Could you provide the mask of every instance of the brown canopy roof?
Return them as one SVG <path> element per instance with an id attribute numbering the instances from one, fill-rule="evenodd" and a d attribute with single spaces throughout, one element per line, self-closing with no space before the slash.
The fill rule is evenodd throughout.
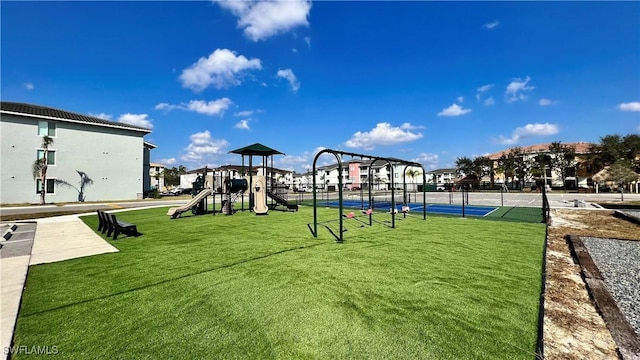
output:
<path id="1" fill-rule="evenodd" d="M 259 143 L 256 143 L 251 145 L 238 149 L 231 151 L 229 153 L 244 155 L 258 155 L 265 156 L 276 155 L 280 154 L 281 155 L 285 155 L 285 154 L 274 149 L 268 147 Z"/>
<path id="2" fill-rule="evenodd" d="M 455 181 L 456 184 L 479 184 L 479 179 L 476 175 L 470 174 L 456 180 Z"/>

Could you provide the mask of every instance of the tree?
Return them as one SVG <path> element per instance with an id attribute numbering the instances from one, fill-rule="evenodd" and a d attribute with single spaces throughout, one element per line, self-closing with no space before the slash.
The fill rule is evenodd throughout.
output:
<path id="1" fill-rule="evenodd" d="M 505 184 L 510 179 L 512 183 L 515 175 L 515 160 L 512 154 L 511 153 L 507 154 L 502 154 L 497 163 L 497 170 L 504 174 L 505 180 Z"/>
<path id="2" fill-rule="evenodd" d="M 407 170 L 405 174 L 411 178 L 412 179 L 412 183 L 415 183 L 415 178 L 421 175 L 422 173 L 421 171 L 410 168 L 410 169 Z"/>
<path id="3" fill-rule="evenodd" d="M 575 147 L 564 144 L 560 142 L 552 142 L 549 147 L 549 151 L 551 156 L 551 161 L 550 165 L 552 170 L 555 170 L 562 180 L 563 187 L 566 191 L 566 178 L 572 173 L 576 178 L 576 188 L 577 186 L 577 179 L 576 166 L 577 164 Z"/>
<path id="4" fill-rule="evenodd" d="M 623 137 L 623 143 L 625 151 L 625 158 L 631 161 L 631 165 L 636 172 L 640 172 L 640 135 L 634 134 L 629 134 Z"/>
<path id="5" fill-rule="evenodd" d="M 623 192 L 624 186 L 634 181 L 637 181 L 640 177 L 640 175 L 633 170 L 633 166 L 630 160 L 623 159 L 618 161 L 611 165 L 608 171 L 608 180 L 612 181 L 618 185 L 621 195 L 621 200 L 624 201 Z"/>
<path id="6" fill-rule="evenodd" d="M 594 148 L 594 146 L 591 146 L 589 152 L 583 156 L 582 160 L 576 166 L 577 169 L 576 176 L 589 177 L 595 174 L 604 168 L 605 166 L 598 154 Z"/>
<path id="7" fill-rule="evenodd" d="M 43 136 L 42 140 L 43 156 L 35 161 L 32 165 L 32 174 L 34 179 L 40 179 L 40 203 L 41 205 L 45 204 L 46 186 L 49 152 L 48 147 L 54 143 L 52 138 L 48 136 Z"/>
<path id="8" fill-rule="evenodd" d="M 186 168 L 182 165 L 181 165 L 176 168 L 177 167 L 168 168 L 164 169 L 165 186 L 176 186 L 180 184 L 180 175 L 186 173 Z"/>
<path id="9" fill-rule="evenodd" d="M 457 158 L 455 164 L 458 175 L 467 175 L 472 174 L 474 169 L 473 160 L 465 156 L 466 157 L 463 157 Z"/>
<path id="10" fill-rule="evenodd" d="M 77 170 L 76 171 L 80 177 L 79 188 L 77 188 L 71 184 L 64 180 L 60 179 L 56 179 L 55 182 L 56 185 L 61 185 L 70 187 L 74 189 L 78 192 L 78 202 L 84 202 L 85 200 L 84 188 L 89 185 L 93 184 L 93 179 L 89 178 L 87 174 L 81 171 Z"/>
<path id="11" fill-rule="evenodd" d="M 489 175 L 490 177 L 491 186 L 493 187 L 494 183 L 493 161 L 487 157 L 483 156 L 479 156 L 474 159 L 472 163 L 473 163 L 473 173 L 480 179 L 485 176 Z"/>
<path id="12" fill-rule="evenodd" d="M 595 154 L 598 162 L 602 165 L 602 167 L 611 165 L 621 159 L 625 159 L 630 161 L 632 166 L 636 171 L 640 170 L 640 160 L 636 158 L 640 153 L 640 135 L 633 134 L 629 134 L 625 136 L 615 135 L 609 135 L 605 136 L 600 139 L 600 144 L 591 147 L 591 152 Z"/>
<path id="13" fill-rule="evenodd" d="M 531 175 L 535 177 L 542 177 L 546 179 L 546 169 L 552 169 L 552 157 L 546 153 L 540 152 L 533 157 L 529 159 L 528 167 L 529 167 Z"/>
<path id="14" fill-rule="evenodd" d="M 530 169 L 530 163 L 525 159 L 525 155 L 520 147 L 516 147 L 510 150 L 509 156 L 513 158 L 514 173 L 517 177 L 520 185 L 520 189 L 524 189 L 525 177 L 529 173 Z"/>

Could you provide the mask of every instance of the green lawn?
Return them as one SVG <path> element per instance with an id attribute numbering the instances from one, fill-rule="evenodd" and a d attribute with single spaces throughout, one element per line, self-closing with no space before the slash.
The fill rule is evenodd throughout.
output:
<path id="1" fill-rule="evenodd" d="M 136 223 L 144 236 L 111 241 L 121 252 L 30 267 L 15 337 L 15 346 L 56 346 L 62 358 L 188 359 L 192 358 L 287 359 L 319 358 L 394 359 L 534 359 L 545 227 L 541 224 L 502 222 L 468 218 L 430 217 L 425 221 L 415 218 L 398 221 L 396 230 L 381 225 L 359 228 L 355 220 L 346 220 L 345 243 L 337 244 L 327 230 L 319 227 L 320 238 L 314 239 L 305 225 L 313 220 L 311 209 L 305 206 L 297 213 L 270 211 L 267 217 L 241 211 L 232 216 L 216 215 L 188 216 L 172 221 L 166 214 L 166 208 L 131 211 L 117 214 L 125 221 Z M 318 209 L 322 220 L 337 216 L 337 210 Z M 85 216 L 85 223 L 96 229 L 97 216 Z"/>

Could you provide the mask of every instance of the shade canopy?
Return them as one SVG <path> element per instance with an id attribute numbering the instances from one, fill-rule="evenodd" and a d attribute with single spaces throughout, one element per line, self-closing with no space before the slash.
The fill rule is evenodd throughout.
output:
<path id="1" fill-rule="evenodd" d="M 276 150 L 259 143 L 257 143 L 238 149 L 231 151 L 229 153 L 244 155 L 258 155 L 262 156 L 281 155 L 285 155 L 285 154 Z"/>
<path id="2" fill-rule="evenodd" d="M 480 183 L 480 179 L 476 175 L 472 174 L 470 174 L 456 180 L 455 181 L 456 184 L 478 184 Z"/>

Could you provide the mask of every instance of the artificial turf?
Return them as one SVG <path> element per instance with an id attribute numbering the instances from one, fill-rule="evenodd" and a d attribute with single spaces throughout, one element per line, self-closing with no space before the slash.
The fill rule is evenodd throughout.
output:
<path id="1" fill-rule="evenodd" d="M 62 358 L 124 358 L 129 359 L 184 358 L 265 358 L 294 359 L 315 358 L 474 359 L 535 359 L 543 245 L 546 228 L 541 224 L 502 222 L 467 218 L 431 217 L 424 221 L 416 217 L 398 221 L 395 230 L 380 224 L 363 227 L 354 219 L 345 219 L 345 243 L 337 244 L 327 230 L 320 228 L 318 238 L 313 238 L 306 225 L 313 220 L 311 209 L 303 206 L 299 212 L 271 212 L 264 217 L 241 211 L 232 216 L 216 215 L 187 216 L 171 221 L 164 208 L 130 211 L 117 214 L 120 219 L 137 224 L 144 236 L 110 241 L 120 252 L 30 267 L 15 335 L 15 346 L 55 346 Z M 321 221 L 337 217 L 337 209 L 318 209 Z M 96 215 L 82 217 L 91 228 L 98 228 Z M 380 220 L 391 215 L 375 214 Z"/>

